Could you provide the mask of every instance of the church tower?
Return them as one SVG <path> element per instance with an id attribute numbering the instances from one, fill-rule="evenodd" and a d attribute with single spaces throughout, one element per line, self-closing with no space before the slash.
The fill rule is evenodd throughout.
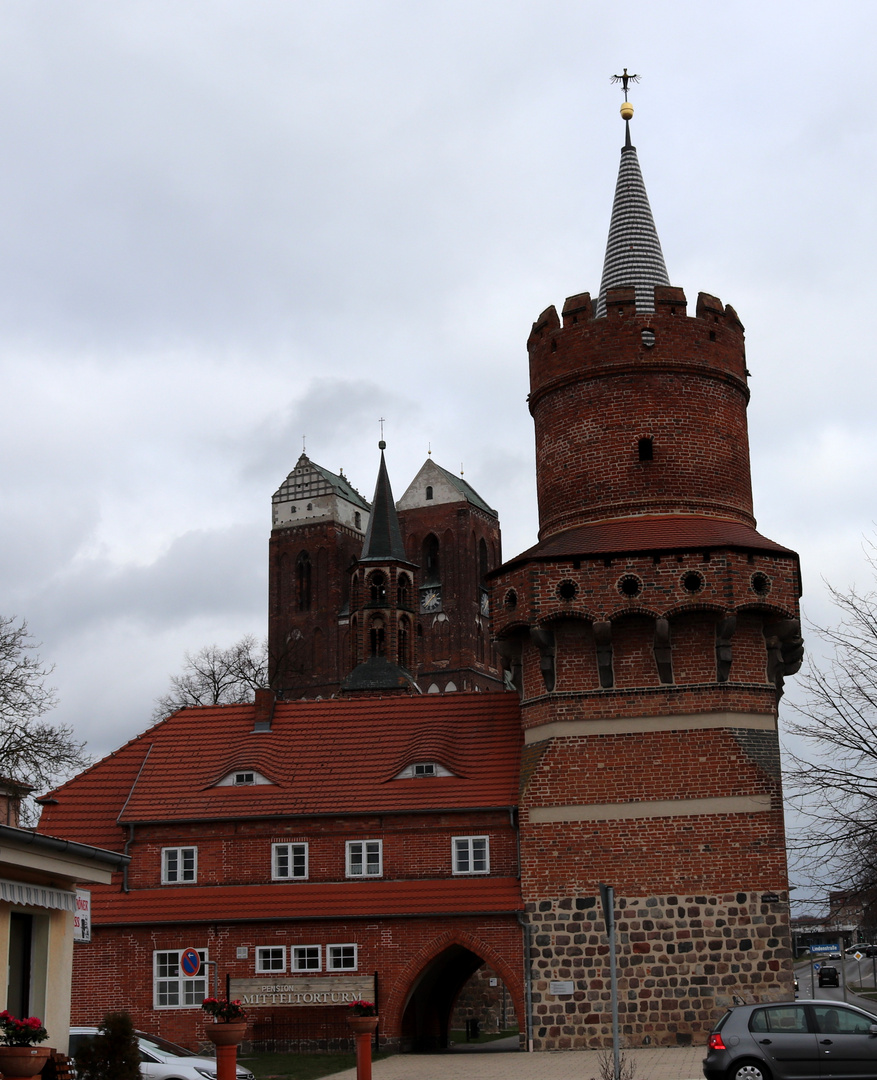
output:
<path id="1" fill-rule="evenodd" d="M 350 567 L 360 554 L 370 518 L 370 506 L 342 474 L 336 474 L 310 460 L 304 452 L 272 498 L 272 528 L 269 546 L 269 613 L 268 636 L 271 685 L 280 697 L 327 696 L 334 692 L 350 669 L 349 614 Z"/>
<path id="2" fill-rule="evenodd" d="M 738 992 L 750 1001 L 790 997 L 792 980 L 777 714 L 784 677 L 801 666 L 799 562 L 795 553 L 757 533 L 753 516 L 746 414 L 749 393 L 743 327 L 733 307 L 700 292 L 691 315 L 683 289 L 670 286 L 628 122 L 633 110 L 625 100 L 626 130 L 599 297 L 577 294 L 540 314 L 529 335 L 530 407 L 535 427 L 540 530 L 538 543 L 491 574 L 494 633 L 509 676 L 520 692 L 524 735 L 520 814 L 522 889 L 528 913 L 535 1049 L 577 1048 L 611 1041 L 608 948 L 599 897 L 601 883 L 614 887 L 622 1034 L 635 1043 L 684 1044 L 704 1039 L 718 1011 Z"/>
<path id="3" fill-rule="evenodd" d="M 419 565 L 417 605 L 418 684 L 424 693 L 502 689 L 502 672 L 492 643 L 487 576 L 501 561 L 501 535 L 498 515 L 464 479 L 439 466 L 430 455 L 398 502 L 399 519 L 409 559 Z"/>
<path id="4" fill-rule="evenodd" d="M 416 564 L 407 558 L 384 456 L 385 441 L 379 443 L 381 457 L 368 528 L 361 554 L 352 572 L 350 595 L 350 614 L 351 672 L 341 685 L 345 692 L 368 691 L 413 690 L 416 665 L 416 643 L 414 629 Z"/>

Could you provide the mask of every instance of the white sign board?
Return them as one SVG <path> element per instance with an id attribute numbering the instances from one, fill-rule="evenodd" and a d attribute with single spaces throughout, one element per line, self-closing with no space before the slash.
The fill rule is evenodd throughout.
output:
<path id="1" fill-rule="evenodd" d="M 357 1000 L 374 1001 L 374 978 L 369 976 L 331 976 L 303 978 L 281 976 L 256 978 L 230 978 L 230 997 L 240 1000 L 243 1007 L 282 1006 L 346 1005 Z"/>
<path id="2" fill-rule="evenodd" d="M 555 996 L 562 996 L 574 994 L 574 983 L 570 980 L 554 980 L 549 983 L 550 993 Z"/>
<path id="3" fill-rule="evenodd" d="M 73 935 L 74 941 L 91 942 L 91 894 L 89 890 L 76 889 L 76 909 L 74 915 L 74 930 Z"/>

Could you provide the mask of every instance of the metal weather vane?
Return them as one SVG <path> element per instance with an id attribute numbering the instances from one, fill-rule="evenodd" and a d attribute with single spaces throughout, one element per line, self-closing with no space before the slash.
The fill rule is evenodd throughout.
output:
<path id="1" fill-rule="evenodd" d="M 640 81 L 640 75 L 636 74 L 628 74 L 627 68 L 625 67 L 622 75 L 614 75 L 610 77 L 612 83 L 621 83 L 625 99 L 627 102 L 628 87 L 630 83 L 636 83 Z"/>

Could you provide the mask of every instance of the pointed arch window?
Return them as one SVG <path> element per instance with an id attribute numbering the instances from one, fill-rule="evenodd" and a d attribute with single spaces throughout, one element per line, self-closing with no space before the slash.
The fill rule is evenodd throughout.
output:
<path id="1" fill-rule="evenodd" d="M 375 571 L 368 578 L 370 604 L 387 605 L 387 576 L 381 571 Z"/>
<path id="2" fill-rule="evenodd" d="M 409 618 L 403 615 L 399 618 L 397 630 L 397 663 L 405 669 L 409 669 L 411 665 L 411 626 Z"/>
<path id="3" fill-rule="evenodd" d="M 439 542 L 436 536 L 431 533 L 423 541 L 421 557 L 421 564 L 423 571 L 422 583 L 427 586 L 440 583 Z"/>
<path id="4" fill-rule="evenodd" d="M 312 595 L 312 566 L 308 552 L 302 551 L 299 555 L 296 562 L 296 580 L 298 611 L 306 611 L 311 609 Z"/>
<path id="5" fill-rule="evenodd" d="M 371 657 L 381 657 L 385 656 L 386 648 L 386 633 L 384 620 L 379 614 L 371 617 L 369 624 L 369 652 Z"/>
<path id="6" fill-rule="evenodd" d="M 412 584 L 410 577 L 403 573 L 399 575 L 397 582 L 397 606 L 403 608 L 411 608 Z"/>

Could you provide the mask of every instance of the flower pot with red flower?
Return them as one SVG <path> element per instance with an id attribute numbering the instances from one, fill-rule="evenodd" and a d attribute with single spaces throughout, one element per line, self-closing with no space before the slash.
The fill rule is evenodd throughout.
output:
<path id="1" fill-rule="evenodd" d="M 219 999 L 208 997 L 202 1001 L 202 1009 L 213 1017 L 213 1023 L 208 1025 L 207 1036 L 216 1046 L 238 1045 L 243 1039 L 247 1026 L 246 1014 L 239 1000 Z"/>
<path id="2" fill-rule="evenodd" d="M 372 1002 L 360 1000 L 349 1003 L 348 1008 L 347 1023 L 356 1034 L 374 1033 L 379 1021 L 376 1005 Z"/>
<path id="3" fill-rule="evenodd" d="M 41 1072 L 50 1054 L 49 1048 L 34 1045 L 48 1039 L 48 1033 L 41 1020 L 35 1017 L 17 1018 L 4 1009 L 0 1014 L 0 1071 L 6 1080 L 18 1080 L 35 1076 Z"/>

